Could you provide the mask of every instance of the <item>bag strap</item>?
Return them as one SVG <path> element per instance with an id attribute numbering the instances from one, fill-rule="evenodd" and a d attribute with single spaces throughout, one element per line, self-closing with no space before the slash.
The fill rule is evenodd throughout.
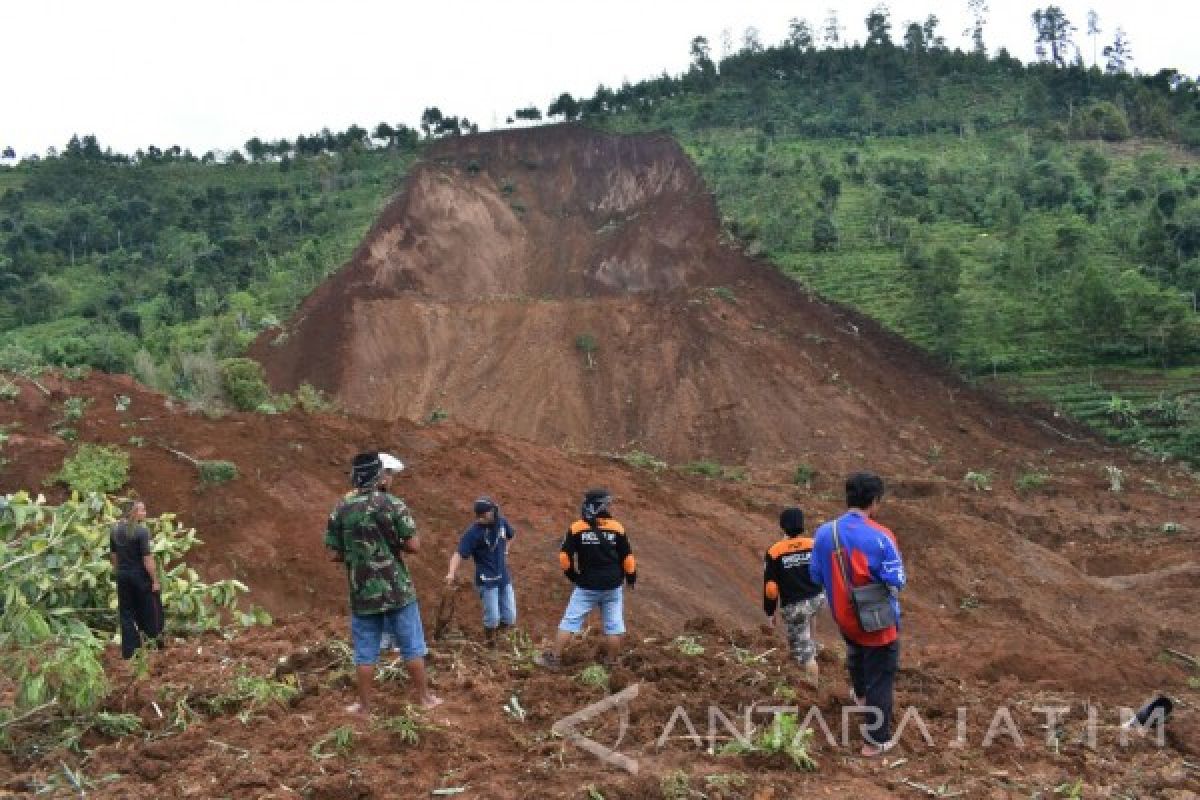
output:
<path id="1" fill-rule="evenodd" d="M 846 561 L 845 553 L 841 545 L 837 530 L 837 520 L 835 519 L 832 524 L 832 533 L 834 544 L 834 559 L 837 563 L 840 572 L 847 592 L 851 592 L 853 587 L 849 580 L 848 573 L 848 565 Z"/>

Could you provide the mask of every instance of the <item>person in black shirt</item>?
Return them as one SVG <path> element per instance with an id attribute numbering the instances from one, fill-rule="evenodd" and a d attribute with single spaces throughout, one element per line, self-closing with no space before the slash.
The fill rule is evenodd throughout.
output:
<path id="1" fill-rule="evenodd" d="M 776 623 L 776 608 L 781 606 L 781 612 L 786 625 L 791 654 L 804 670 L 807 681 L 815 688 L 818 684 L 819 671 L 816 659 L 817 645 L 812 637 L 811 620 L 823 606 L 825 600 L 822 586 L 813 582 L 810 576 L 813 540 L 804 536 L 804 519 L 802 509 L 790 507 L 781 512 L 779 523 L 786 536 L 774 544 L 767 552 L 764 559 L 764 612 Z"/>
<path id="2" fill-rule="evenodd" d="M 122 657 L 128 660 L 143 643 L 156 643 L 163 630 L 163 615 L 157 569 L 151 548 L 149 530 L 141 523 L 146 517 L 145 504 L 140 501 L 132 501 L 127 507 L 124 517 L 110 530 L 110 558 L 116 579 L 121 635 Z"/>

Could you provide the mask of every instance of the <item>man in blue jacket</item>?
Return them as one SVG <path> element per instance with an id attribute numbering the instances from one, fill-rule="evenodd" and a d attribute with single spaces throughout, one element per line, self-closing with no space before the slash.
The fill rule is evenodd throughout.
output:
<path id="1" fill-rule="evenodd" d="M 884 493 L 884 483 L 878 475 L 868 472 L 851 474 L 845 486 L 848 511 L 833 522 L 822 525 L 815 534 L 810 572 L 813 581 L 823 586 L 832 615 L 846 642 L 847 667 L 853 686 L 855 703 L 878 711 L 873 724 L 861 726 L 865 742 L 860 754 L 866 757 L 880 756 L 890 748 L 894 682 L 898 667 L 900 611 L 897 594 L 906 584 L 905 570 L 893 532 L 871 519 L 879 509 Z M 881 582 L 891 589 L 891 602 L 897 624 L 879 631 L 868 632 L 863 629 L 853 606 L 847 580 L 852 587 Z M 835 550 L 835 533 L 841 549 Z"/>
<path id="2" fill-rule="evenodd" d="M 495 647 L 497 629 L 501 626 L 508 627 L 514 625 L 516 618 L 515 595 L 507 562 L 508 543 L 515 537 L 516 531 L 502 515 L 496 502 L 484 495 L 474 502 L 475 522 L 462 534 L 457 548 L 450 560 L 446 581 L 448 586 L 454 586 L 457 571 L 463 559 L 473 558 L 475 566 L 475 585 L 481 599 L 485 639 L 488 647 Z"/>

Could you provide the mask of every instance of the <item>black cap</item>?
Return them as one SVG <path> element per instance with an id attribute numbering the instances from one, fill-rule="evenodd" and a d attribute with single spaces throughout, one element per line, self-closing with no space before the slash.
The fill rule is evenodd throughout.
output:
<path id="1" fill-rule="evenodd" d="M 607 515 L 612 499 L 610 492 L 603 488 L 594 488 L 586 491 L 581 509 L 581 515 L 586 520 L 593 520 L 598 517 Z"/>
<path id="2" fill-rule="evenodd" d="M 474 513 L 478 516 L 484 514 L 497 508 L 496 502 L 487 496 L 481 496 L 474 501 Z"/>
<path id="3" fill-rule="evenodd" d="M 351 475 L 351 485 L 356 488 L 364 488 L 374 485 L 382 471 L 382 462 L 377 452 L 363 452 L 355 456 L 352 462 Z"/>
<path id="4" fill-rule="evenodd" d="M 803 532 L 805 527 L 803 511 L 797 507 L 787 507 L 781 513 L 779 519 L 779 525 L 782 530 L 790 535 L 795 535 Z"/>

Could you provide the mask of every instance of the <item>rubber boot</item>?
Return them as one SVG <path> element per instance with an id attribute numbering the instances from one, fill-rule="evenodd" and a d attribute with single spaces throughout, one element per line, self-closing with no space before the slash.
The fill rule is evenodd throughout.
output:
<path id="1" fill-rule="evenodd" d="M 497 628 L 484 628 L 484 636 L 486 647 L 491 650 L 495 650 L 497 646 Z"/>

